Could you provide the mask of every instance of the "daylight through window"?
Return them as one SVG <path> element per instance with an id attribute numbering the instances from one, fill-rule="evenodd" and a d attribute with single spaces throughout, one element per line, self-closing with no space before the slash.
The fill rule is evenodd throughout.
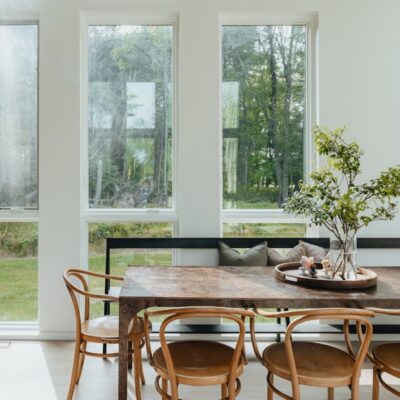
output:
<path id="1" fill-rule="evenodd" d="M 89 208 L 172 208 L 172 153 L 173 55 L 173 27 L 168 25 L 147 26 L 143 25 L 97 25 L 88 27 L 88 49 L 89 53 L 88 68 L 89 79 L 88 96 L 89 164 Z"/>
<path id="2" fill-rule="evenodd" d="M 223 189 L 224 209 L 274 209 L 281 208 L 284 201 L 298 186 L 304 172 L 304 153 L 306 62 L 307 27 L 303 25 L 266 25 L 262 26 L 222 26 L 222 114 L 223 138 Z"/>

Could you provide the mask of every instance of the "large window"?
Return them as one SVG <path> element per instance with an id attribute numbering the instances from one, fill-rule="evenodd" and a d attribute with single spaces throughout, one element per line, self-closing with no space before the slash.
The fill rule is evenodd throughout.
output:
<path id="1" fill-rule="evenodd" d="M 306 61 L 307 27 L 302 25 L 222 26 L 222 107 L 223 141 L 223 209 L 278 209 L 297 187 L 304 174 L 305 101 L 306 87 Z"/>
<path id="2" fill-rule="evenodd" d="M 38 321 L 38 269 L 37 262 L 38 226 L 35 213 L 38 208 L 38 115 L 37 110 L 38 100 L 38 28 L 36 24 L 31 23 L 15 24 L 0 24 L 0 225 L 0 322 L 4 323 L 17 322 Z M 28 220 L 36 222 L 23 222 Z"/>
<path id="3" fill-rule="evenodd" d="M 172 165 L 173 149 L 172 137 L 173 130 L 173 27 L 169 25 L 92 25 L 88 27 L 88 80 L 89 180 L 89 208 L 107 208 L 134 209 L 157 208 L 172 208 L 173 169 Z"/>
<path id="4" fill-rule="evenodd" d="M 37 25 L 29 24 L 10 24 L 0 25 L 0 161 L 0 209 L 19 208 L 38 209 L 37 129 L 37 67 L 38 55 L 37 48 Z"/>

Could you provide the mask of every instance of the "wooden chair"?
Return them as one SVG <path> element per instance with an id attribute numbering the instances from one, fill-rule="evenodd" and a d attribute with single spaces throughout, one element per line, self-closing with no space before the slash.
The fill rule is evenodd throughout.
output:
<path id="1" fill-rule="evenodd" d="M 374 364 L 373 373 L 373 400 L 379 400 L 379 394 L 380 384 L 387 390 L 396 396 L 400 398 L 400 391 L 396 390 L 383 380 L 382 374 L 386 373 L 394 376 L 400 379 L 400 342 L 393 342 L 391 343 L 382 343 L 373 347 L 372 352 L 368 354 L 370 361 Z M 367 309 L 380 314 L 383 314 L 393 316 L 400 316 L 400 310 L 391 310 L 376 308 L 369 308 Z M 358 331 L 360 337 L 360 330 L 359 332 Z"/>
<path id="2" fill-rule="evenodd" d="M 146 344 L 149 361 L 155 370 L 157 375 L 155 383 L 156 389 L 163 400 L 179 400 L 178 393 L 178 385 L 202 386 L 221 385 L 221 400 L 234 400 L 239 393 L 241 387 L 239 377 L 243 372 L 245 361 L 243 349 L 244 347 L 245 327 L 244 321 L 246 317 L 254 317 L 254 313 L 248 310 L 208 307 L 210 308 L 185 307 L 151 311 L 145 310 L 145 327 L 147 327 L 148 316 L 166 316 L 160 327 L 159 335 L 161 347 L 152 354 L 149 338 L 149 328 L 145 329 L 146 333 Z M 167 343 L 166 336 L 166 329 L 172 322 L 187 318 L 225 318 L 237 323 L 239 330 L 237 341 L 234 348 L 221 343 L 211 341 L 191 340 L 179 341 Z M 170 395 L 168 391 L 168 381 L 170 385 Z"/>
<path id="3" fill-rule="evenodd" d="M 87 343 L 114 344 L 118 344 L 119 336 L 119 318 L 116 316 L 106 316 L 90 319 L 90 299 L 94 299 L 118 302 L 118 297 L 90 292 L 88 283 L 84 276 L 91 276 L 106 279 L 121 281 L 124 279 L 118 276 L 101 274 L 79 269 L 70 268 L 66 270 L 63 275 L 64 280 L 71 297 L 75 312 L 76 328 L 76 333 L 75 348 L 73 366 L 69 390 L 67 400 L 72 400 L 75 387 L 79 382 L 83 367 L 85 356 L 91 356 L 101 358 L 119 357 L 119 353 L 94 353 L 86 350 Z M 144 345 L 144 339 L 145 335 L 143 318 L 138 317 L 131 322 L 130 335 L 130 341 L 133 345 L 133 349 L 130 353 L 130 367 L 132 364 L 132 353 L 140 367 L 139 371 L 134 371 L 136 398 L 141 400 L 140 383 L 145 384 L 143 371 L 141 349 Z M 80 311 L 78 298 L 77 294 L 84 296 L 84 302 L 83 319 Z M 82 288 L 79 287 L 72 282 L 71 278 L 75 278 L 81 284 Z"/>
<path id="4" fill-rule="evenodd" d="M 368 318 L 375 315 L 373 311 L 354 309 L 328 308 L 329 309 L 301 310 L 284 312 L 280 313 L 257 310 L 256 313 L 269 318 L 284 317 L 299 317 L 291 322 L 286 331 L 284 343 L 276 343 L 268 346 L 261 355 L 258 348 L 255 333 L 255 319 L 250 319 L 251 337 L 253 346 L 256 357 L 268 370 L 267 380 L 268 384 L 267 399 L 272 400 L 275 393 L 283 399 L 292 400 L 300 400 L 300 385 L 328 388 L 328 400 L 334 400 L 334 387 L 351 386 L 351 400 L 359 400 L 359 378 L 363 362 L 367 353 L 372 336 L 372 325 Z M 349 352 L 344 351 L 328 345 L 313 342 L 293 341 L 292 336 L 294 328 L 303 323 L 315 320 L 328 320 L 339 319 L 344 321 L 346 344 L 351 347 Z M 349 321 L 355 321 L 360 329 L 363 325 L 366 331 L 360 336 L 361 341 L 358 353 L 354 352 L 349 340 Z M 274 386 L 274 375 L 291 382 L 292 396 L 285 394 Z"/>

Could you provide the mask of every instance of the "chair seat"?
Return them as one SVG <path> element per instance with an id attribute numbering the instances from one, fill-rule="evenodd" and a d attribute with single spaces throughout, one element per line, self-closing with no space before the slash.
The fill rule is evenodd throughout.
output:
<path id="1" fill-rule="evenodd" d="M 226 383 L 229 375 L 234 349 L 226 345 L 217 342 L 205 341 L 181 341 L 169 343 L 168 346 L 173 362 L 178 383 L 201 386 L 204 380 L 205 385 Z M 161 347 L 154 352 L 153 357 L 154 365 L 158 370 L 160 374 L 166 378 L 168 377 L 168 372 L 164 356 Z M 243 371 L 244 361 L 241 356 L 238 368 L 236 372 L 238 377 Z"/>
<path id="2" fill-rule="evenodd" d="M 400 343 L 386 343 L 375 346 L 372 352 L 375 359 L 378 363 L 382 365 L 384 370 L 396 376 L 400 377 Z"/>
<path id="3" fill-rule="evenodd" d="M 329 387 L 342 386 L 350 384 L 353 372 L 354 362 L 350 355 L 345 352 L 334 347 L 318 343 L 304 342 L 293 342 L 293 351 L 300 384 L 322 387 Z M 288 380 L 291 379 L 284 343 L 278 343 L 268 346 L 263 353 L 263 359 L 266 366 L 270 372 Z"/>
<path id="4" fill-rule="evenodd" d="M 86 338 L 103 338 L 109 340 L 114 340 L 118 341 L 119 335 L 119 316 L 104 316 L 97 318 L 91 319 L 82 323 L 81 331 L 83 336 Z M 134 335 L 139 335 L 144 334 L 144 321 L 142 317 L 137 317 L 137 321 L 134 332 L 130 332 Z M 131 331 L 133 327 L 133 320 L 129 327 L 129 331 Z"/>

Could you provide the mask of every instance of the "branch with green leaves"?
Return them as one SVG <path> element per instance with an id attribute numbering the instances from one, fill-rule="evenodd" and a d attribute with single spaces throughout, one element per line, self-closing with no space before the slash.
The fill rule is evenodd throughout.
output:
<path id="1" fill-rule="evenodd" d="M 365 183 L 358 183 L 358 179 L 361 172 L 361 158 L 363 154 L 357 142 L 346 143 L 343 138 L 344 128 L 340 128 L 333 130 L 318 126 L 313 129 L 313 136 L 317 152 L 327 158 L 327 166 L 311 172 L 309 183 L 300 183 L 300 190 L 287 200 L 284 207 L 285 211 L 294 215 L 310 218 L 311 222 L 318 226 L 325 226 L 341 242 L 350 232 L 354 234 L 363 227 L 368 226 L 371 222 L 381 220 L 392 220 L 398 212 L 397 206 L 400 193 L 400 165 L 391 167 L 380 173 L 378 177 Z"/>

